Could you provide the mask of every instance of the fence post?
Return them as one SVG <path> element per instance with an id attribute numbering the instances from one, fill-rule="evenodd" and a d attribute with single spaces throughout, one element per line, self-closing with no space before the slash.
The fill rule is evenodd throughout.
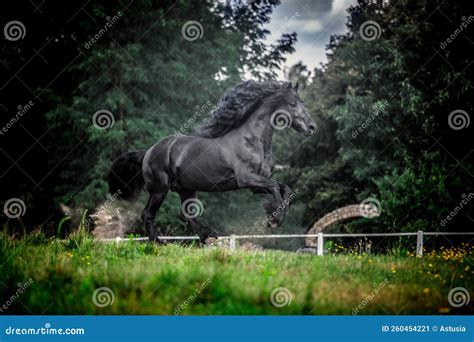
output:
<path id="1" fill-rule="evenodd" d="M 317 255 L 319 256 L 323 256 L 324 252 L 323 235 L 324 234 L 320 232 L 318 233 L 317 242 Z"/>
<path id="2" fill-rule="evenodd" d="M 417 238 L 416 253 L 417 257 L 422 257 L 423 255 L 423 231 L 419 230 L 417 233 Z"/>
<path id="3" fill-rule="evenodd" d="M 236 249 L 236 239 L 234 234 L 232 234 L 231 236 L 230 234 L 229 244 L 229 248 L 232 249 Z"/>

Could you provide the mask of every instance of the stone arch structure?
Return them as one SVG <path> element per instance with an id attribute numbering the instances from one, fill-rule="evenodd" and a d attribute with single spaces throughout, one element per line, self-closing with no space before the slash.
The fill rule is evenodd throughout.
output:
<path id="1" fill-rule="evenodd" d="M 321 232 L 334 223 L 342 221 L 350 218 L 361 217 L 372 218 L 380 215 L 380 208 L 372 203 L 367 203 L 365 204 L 355 204 L 346 206 L 335 210 L 325 215 L 314 224 L 312 228 L 308 232 L 308 234 L 317 234 Z M 317 244 L 317 237 L 306 237 L 306 247 L 315 247 Z"/>

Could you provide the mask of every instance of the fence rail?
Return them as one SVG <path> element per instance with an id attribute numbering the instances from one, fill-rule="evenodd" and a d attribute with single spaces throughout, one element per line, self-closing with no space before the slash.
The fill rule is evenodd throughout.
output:
<path id="1" fill-rule="evenodd" d="M 319 256 L 324 256 L 324 239 L 328 238 L 365 237 L 380 237 L 413 236 L 417 236 L 416 245 L 416 255 L 420 258 L 423 254 L 423 236 L 474 236 L 474 232 L 427 232 L 419 231 L 417 232 L 389 233 L 366 233 L 344 234 L 340 233 L 330 234 L 321 233 L 315 234 L 281 234 L 259 235 L 236 235 L 222 236 L 217 238 L 219 245 L 224 245 L 227 241 L 229 249 L 236 249 L 237 245 L 237 240 L 250 239 L 273 239 L 296 238 L 317 238 L 316 254 Z M 125 238 L 118 237 L 114 238 L 99 239 L 102 242 L 116 242 L 116 243 L 128 241 L 136 242 L 149 241 L 148 237 L 130 238 Z M 169 240 L 173 241 L 186 240 L 199 240 L 199 236 L 159 236 L 158 240 Z"/>

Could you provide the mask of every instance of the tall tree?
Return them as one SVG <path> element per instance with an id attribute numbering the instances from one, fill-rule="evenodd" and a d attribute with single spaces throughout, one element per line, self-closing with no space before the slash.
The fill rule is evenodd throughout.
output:
<path id="1" fill-rule="evenodd" d="M 262 41 L 269 32 L 262 28 L 279 1 L 254 1 L 248 4 L 240 1 L 225 2 L 191 1 L 156 1 L 146 0 L 127 4 L 103 2 L 88 3 L 81 8 L 65 5 L 42 4 L 41 15 L 36 13 L 28 23 L 27 40 L 16 46 L 10 45 L 3 50 L 2 58 L 13 69 L 21 69 L 20 63 L 13 65 L 11 59 L 18 58 L 26 63 L 28 56 L 39 48 L 34 44 L 50 38 L 57 48 L 40 54 L 48 61 L 54 61 L 55 68 L 49 65 L 45 68 L 35 58 L 35 68 L 40 72 L 57 76 L 51 84 L 36 82 L 45 104 L 36 112 L 37 136 L 47 130 L 47 135 L 40 141 L 45 149 L 37 162 L 33 162 L 28 173 L 42 179 L 43 203 L 34 202 L 38 193 L 25 177 L 9 174 L 15 180 L 7 191 L 9 197 L 30 197 L 28 215 L 36 205 L 42 208 L 35 212 L 35 224 L 47 218 L 60 201 L 68 204 L 92 207 L 104 199 L 107 189 L 105 180 L 111 160 L 123 151 L 148 147 L 167 135 L 188 133 L 206 117 L 225 89 L 249 75 L 259 78 L 272 78 L 287 54 L 293 51 L 296 35 L 284 35 L 276 45 L 267 45 Z M 46 17 L 49 25 L 42 28 L 38 23 Z M 19 192 L 13 185 L 21 184 L 23 188 Z M 23 144 L 18 154 L 27 149 Z"/>
<path id="2" fill-rule="evenodd" d="M 322 136 L 304 147 L 294 158 L 294 164 L 301 167 L 302 178 L 320 192 L 309 203 L 306 218 L 311 220 L 341 205 L 373 196 L 381 202 L 382 214 L 379 219 L 362 222 L 365 228 L 388 230 L 447 229 L 465 229 L 470 220 L 467 211 L 462 212 L 448 225 L 441 225 L 442 219 L 463 200 L 463 196 L 473 191 L 472 143 L 467 140 L 472 129 L 466 122 L 473 111 L 472 90 L 472 59 L 469 55 L 469 34 L 472 30 L 467 17 L 462 15 L 469 12 L 465 4 L 448 4 L 441 1 L 422 1 L 402 0 L 397 2 L 377 1 L 361 1 L 349 10 L 348 34 L 333 37 L 328 47 L 328 62 L 323 69 L 316 72 L 308 91 L 308 106 L 313 109 L 323 124 L 320 130 Z M 463 110 L 464 128 L 454 127 L 449 115 L 459 109 Z M 304 173 L 306 162 L 312 163 L 317 170 L 314 175 Z M 441 45 L 454 33 L 457 38 L 445 46 Z M 317 155 L 313 160 L 299 157 L 313 152 Z M 321 161 L 320 155 L 330 158 Z M 359 229 L 358 221 L 352 227 Z"/>

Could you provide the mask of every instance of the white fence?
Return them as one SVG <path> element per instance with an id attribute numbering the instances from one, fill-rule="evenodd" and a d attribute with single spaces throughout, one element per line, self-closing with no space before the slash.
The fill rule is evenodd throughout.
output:
<path id="1" fill-rule="evenodd" d="M 300 238 L 317 238 L 316 254 L 319 256 L 324 256 L 324 238 L 331 238 L 376 237 L 389 237 L 412 236 L 416 236 L 416 255 L 420 258 L 423 254 L 423 240 L 424 236 L 451 236 L 455 235 L 468 236 L 474 236 L 474 232 L 427 232 L 419 231 L 417 232 L 395 233 L 374 233 L 336 234 L 327 234 L 323 233 L 313 234 L 283 234 L 261 235 L 234 235 L 218 237 L 218 245 L 225 245 L 232 249 L 236 249 L 237 245 L 237 240 L 252 239 L 277 239 Z M 148 237 L 132 238 L 118 238 L 104 239 L 100 239 L 101 242 L 116 242 L 116 243 L 128 241 L 138 242 L 143 241 L 149 241 Z M 175 241 L 182 240 L 199 240 L 199 237 L 195 236 L 161 236 L 157 238 L 162 241 L 171 240 Z"/>

